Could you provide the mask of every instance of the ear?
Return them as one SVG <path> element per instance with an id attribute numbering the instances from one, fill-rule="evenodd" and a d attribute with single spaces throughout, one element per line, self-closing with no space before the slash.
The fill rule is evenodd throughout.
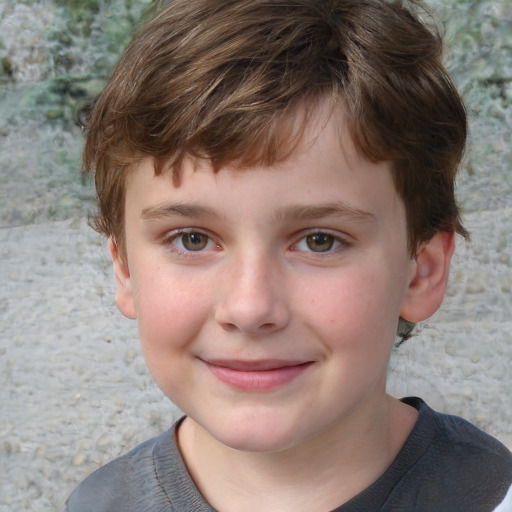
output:
<path id="1" fill-rule="evenodd" d="M 415 263 L 411 278 L 400 312 L 400 316 L 410 322 L 420 322 L 432 316 L 439 308 L 443 300 L 447 285 L 451 258 L 454 250 L 454 231 L 442 231 L 436 233 L 432 239 L 422 245 L 415 259 Z"/>
<path id="2" fill-rule="evenodd" d="M 132 319 L 136 319 L 136 312 L 135 308 L 130 274 L 128 266 L 124 258 L 120 255 L 118 247 L 113 237 L 109 237 L 109 247 L 113 262 L 115 278 L 117 287 L 116 303 L 119 310 L 125 317 Z"/>

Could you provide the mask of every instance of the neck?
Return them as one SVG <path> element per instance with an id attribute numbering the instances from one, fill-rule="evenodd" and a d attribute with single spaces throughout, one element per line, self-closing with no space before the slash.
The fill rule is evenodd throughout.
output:
<path id="1" fill-rule="evenodd" d="M 373 483 L 389 466 L 398 453 L 413 427 L 417 414 L 415 410 L 391 397 L 385 396 L 380 403 L 360 408 L 354 418 L 298 446 L 279 452 L 250 452 L 235 450 L 219 442 L 200 426 L 188 417 L 181 426 L 178 435 L 179 446 L 188 469 L 196 485 L 205 498 L 213 507 L 222 512 L 243 511 L 252 512 L 330 510 L 344 503 Z"/>

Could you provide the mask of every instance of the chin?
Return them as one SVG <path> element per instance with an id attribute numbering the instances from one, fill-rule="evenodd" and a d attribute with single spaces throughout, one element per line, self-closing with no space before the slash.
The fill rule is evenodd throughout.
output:
<path id="1" fill-rule="evenodd" d="M 292 447 L 294 444 L 291 440 L 284 438 L 271 435 L 266 436 L 262 432 L 257 435 L 241 436 L 237 433 L 237 435 L 230 436 L 225 433 L 221 438 L 217 438 L 217 440 L 226 446 L 234 450 L 255 453 L 276 453 L 284 451 Z"/>
<path id="2" fill-rule="evenodd" d="M 284 422 L 277 418 L 272 418 L 271 421 L 265 421 L 261 418 L 257 419 L 245 419 L 239 418 L 238 421 L 230 420 L 214 429 L 207 429 L 210 434 L 219 442 L 232 449 L 240 451 L 260 453 L 282 452 L 292 447 L 300 442 L 297 438 L 297 425 L 290 429 Z"/>

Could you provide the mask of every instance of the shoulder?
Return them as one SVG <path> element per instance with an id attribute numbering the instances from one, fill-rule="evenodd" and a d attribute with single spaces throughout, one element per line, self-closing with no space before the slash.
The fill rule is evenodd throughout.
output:
<path id="1" fill-rule="evenodd" d="M 99 469 L 82 482 L 66 501 L 66 512 L 215 512 L 213 508 L 207 503 L 191 479 L 178 447 L 175 432 L 184 417 L 166 432 L 141 444 L 131 451 Z"/>
<path id="2" fill-rule="evenodd" d="M 416 443 L 410 443 L 418 450 L 416 462 L 403 481 L 413 488 L 427 500 L 437 500 L 444 505 L 439 510 L 456 510 L 490 511 L 501 502 L 512 482 L 512 454 L 504 445 L 469 422 L 459 417 L 435 412 L 419 399 L 406 399 L 405 402 L 419 409 L 419 419 L 410 439 L 416 437 Z M 424 443 L 417 440 L 422 436 Z"/>
<path id="3" fill-rule="evenodd" d="M 508 490 L 507 494 L 504 499 L 500 504 L 493 512 L 511 512 L 512 510 L 512 485 Z"/>
<path id="4" fill-rule="evenodd" d="M 493 467 L 500 471 L 501 476 L 507 475 L 512 481 L 512 453 L 499 441 L 466 420 L 457 416 L 440 413 L 430 410 L 432 417 L 435 422 L 435 435 L 433 439 L 432 449 L 440 448 L 442 456 L 448 464 L 455 460 L 459 460 L 470 465 L 466 468 L 469 472 L 476 471 L 475 475 Z"/>
<path id="5" fill-rule="evenodd" d="M 154 452 L 158 445 L 170 445 L 174 430 L 173 428 L 157 437 L 149 440 L 141 444 L 126 454 L 105 465 L 93 473 L 80 484 L 70 496 L 66 503 L 66 512 L 108 512 L 121 511 L 125 512 L 145 510 L 157 511 L 172 510 L 165 494 L 159 483 L 155 470 Z M 154 506 L 150 506 L 153 500 Z"/>

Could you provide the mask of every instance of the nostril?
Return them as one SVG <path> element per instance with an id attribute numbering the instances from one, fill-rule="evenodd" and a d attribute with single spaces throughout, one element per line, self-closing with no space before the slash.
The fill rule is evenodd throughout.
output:
<path id="1" fill-rule="evenodd" d="M 222 301 L 216 308 L 215 315 L 215 322 L 227 332 L 234 332 L 238 331 L 250 334 L 262 333 L 269 334 L 275 330 L 283 328 L 288 322 L 289 318 L 289 314 L 288 309 L 283 301 L 276 299 L 271 293 L 260 293 L 259 290 L 251 289 L 249 294 L 241 297 L 231 294 L 227 299 Z"/>
<path id="2" fill-rule="evenodd" d="M 265 323 L 255 327 L 256 330 L 260 330 L 267 331 L 274 329 L 276 325 L 273 323 Z M 236 324 L 227 322 L 222 324 L 222 327 L 226 330 L 231 332 L 232 331 L 236 331 L 240 329 Z"/>
<path id="3" fill-rule="evenodd" d="M 229 332 L 233 332 L 238 330 L 238 328 L 235 324 L 231 323 L 223 323 L 221 324 L 224 329 Z"/>
<path id="4" fill-rule="evenodd" d="M 260 332 L 260 333 L 273 331 L 276 327 L 276 324 L 269 322 L 254 326 L 245 326 L 241 328 L 234 323 L 224 322 L 220 324 L 225 331 L 230 332 L 241 331 L 248 332 Z"/>

